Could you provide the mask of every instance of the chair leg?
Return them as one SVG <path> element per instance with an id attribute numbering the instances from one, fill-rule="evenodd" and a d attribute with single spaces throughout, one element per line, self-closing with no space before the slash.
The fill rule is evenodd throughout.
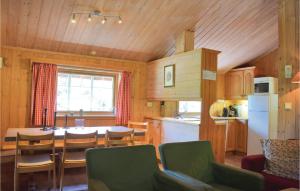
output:
<path id="1" fill-rule="evenodd" d="M 15 168 L 14 177 L 14 191 L 17 191 L 18 189 L 18 174 Z"/>
<path id="2" fill-rule="evenodd" d="M 53 172 L 53 187 L 54 191 L 56 191 L 56 170 L 54 165 Z"/>
<path id="3" fill-rule="evenodd" d="M 60 191 L 64 190 L 63 189 L 63 183 L 64 173 L 64 169 L 63 165 L 61 165 L 61 169 L 60 178 Z"/>
<path id="4" fill-rule="evenodd" d="M 51 184 L 51 178 L 50 180 L 51 176 L 51 169 L 49 169 L 48 172 L 48 189 L 52 187 L 50 186 Z"/>

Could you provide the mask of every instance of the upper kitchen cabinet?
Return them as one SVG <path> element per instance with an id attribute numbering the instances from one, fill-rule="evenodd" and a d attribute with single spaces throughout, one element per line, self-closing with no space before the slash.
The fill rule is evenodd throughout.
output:
<path id="1" fill-rule="evenodd" d="M 147 98 L 157 100 L 200 100 L 201 84 L 201 56 L 202 48 L 197 50 L 180 53 L 175 55 L 150 62 L 147 67 Z M 169 66 L 174 65 L 174 86 L 169 87 L 165 87 L 164 81 L 168 76 L 165 75 L 165 67 Z"/>
<path id="2" fill-rule="evenodd" d="M 245 98 L 249 95 L 253 94 L 253 85 L 254 81 L 255 67 L 249 67 L 245 68 L 242 68 L 234 69 L 225 74 L 225 95 L 226 99 L 236 99 Z"/>
<path id="3" fill-rule="evenodd" d="M 243 87 L 244 85 L 243 80 L 243 71 L 231 71 L 227 73 L 225 78 L 226 82 L 225 87 L 226 85 L 225 94 L 226 98 L 238 98 L 242 96 L 243 94 L 244 89 Z"/>
<path id="4" fill-rule="evenodd" d="M 254 69 L 256 68 L 251 68 L 253 69 L 248 69 L 244 70 L 243 74 L 244 88 L 244 95 L 250 95 L 254 93 Z"/>

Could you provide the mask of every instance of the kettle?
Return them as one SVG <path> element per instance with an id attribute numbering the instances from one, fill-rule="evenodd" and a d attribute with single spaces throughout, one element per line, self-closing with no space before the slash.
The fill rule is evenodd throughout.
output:
<path id="1" fill-rule="evenodd" d="M 222 117 L 228 117 L 228 110 L 225 106 L 223 109 Z"/>

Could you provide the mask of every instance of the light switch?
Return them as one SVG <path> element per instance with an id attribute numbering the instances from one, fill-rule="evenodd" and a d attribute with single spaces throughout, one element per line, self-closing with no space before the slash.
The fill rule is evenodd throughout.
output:
<path id="1" fill-rule="evenodd" d="M 292 65 L 285 65 L 285 78 L 292 78 Z"/>
<path id="2" fill-rule="evenodd" d="M 292 103 L 290 102 L 285 102 L 284 108 L 286 109 L 284 110 L 291 110 L 292 108 Z"/>
<path id="3" fill-rule="evenodd" d="M 153 105 L 153 103 L 151 102 L 147 102 L 147 107 L 152 107 Z"/>
<path id="4" fill-rule="evenodd" d="M 4 58 L 0 57 L 0 70 L 2 68 L 4 64 L 3 63 L 3 59 Z"/>

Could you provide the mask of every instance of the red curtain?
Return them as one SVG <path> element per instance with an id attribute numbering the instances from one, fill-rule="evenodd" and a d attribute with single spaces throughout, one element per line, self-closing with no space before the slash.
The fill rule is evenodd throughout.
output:
<path id="1" fill-rule="evenodd" d="M 37 63 L 33 63 L 32 80 L 32 98 L 31 117 L 31 121 L 33 126 L 41 126 L 42 124 L 44 109 L 47 109 L 46 125 L 51 127 L 54 123 L 54 111 L 56 111 L 56 105 L 57 83 L 57 66 L 53 64 Z"/>
<path id="2" fill-rule="evenodd" d="M 116 124 L 121 125 L 126 125 L 128 122 L 130 118 L 130 107 L 131 89 L 131 74 L 128 72 L 122 72 L 121 78 L 119 86 L 118 94 L 117 98 L 116 115 Z"/>

